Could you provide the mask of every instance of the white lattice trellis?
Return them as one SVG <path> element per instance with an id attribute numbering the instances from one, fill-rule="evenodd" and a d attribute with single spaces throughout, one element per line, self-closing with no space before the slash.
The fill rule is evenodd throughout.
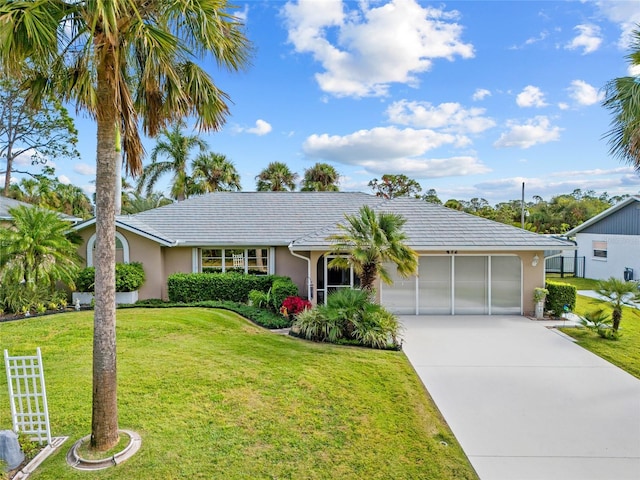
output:
<path id="1" fill-rule="evenodd" d="M 4 354 L 14 431 L 24 433 L 32 439 L 41 443 L 45 441 L 50 445 L 51 439 L 48 409 L 42 360 L 40 348 L 38 347 L 35 356 L 9 356 L 8 351 L 4 349 Z"/>

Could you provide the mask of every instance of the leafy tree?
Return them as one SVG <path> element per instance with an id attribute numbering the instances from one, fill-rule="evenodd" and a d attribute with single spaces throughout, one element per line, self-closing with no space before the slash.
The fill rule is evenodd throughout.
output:
<path id="1" fill-rule="evenodd" d="M 379 181 L 376 177 L 367 184 L 372 189 L 376 195 L 387 199 L 405 196 L 418 197 L 422 189 L 419 183 L 415 180 L 410 178 L 403 174 L 398 175 L 384 174 Z"/>
<path id="2" fill-rule="evenodd" d="M 55 170 L 48 166 L 43 169 L 43 173 L 35 175 L 31 178 L 24 178 L 17 184 L 12 185 L 8 196 L 27 203 L 81 218 L 90 218 L 93 214 L 93 206 L 89 198 L 80 187 L 74 185 L 61 183 L 55 176 Z"/>
<path id="3" fill-rule="evenodd" d="M 611 128 L 605 135 L 610 146 L 610 153 L 624 162 L 634 166 L 636 170 L 640 169 L 640 79 L 636 76 L 626 76 L 613 79 L 606 84 L 603 105 L 613 116 L 611 123 Z M 640 66 L 640 29 L 636 29 L 632 34 L 631 52 L 626 56 L 632 66 Z"/>
<path id="4" fill-rule="evenodd" d="M 440 205 L 443 203 L 442 202 L 438 196 L 436 190 L 434 189 L 429 189 L 421 198 L 428 203 L 431 203 Z"/>
<path id="5" fill-rule="evenodd" d="M 31 157 L 32 164 L 43 164 L 50 158 L 80 158 L 76 149 L 77 135 L 73 120 L 58 98 L 51 94 L 44 95 L 39 104 L 29 100 L 27 91 L 23 89 L 20 75 L 12 78 L 5 76 L 0 78 L 0 134 L 0 157 L 6 161 L 4 188 L 4 196 L 9 196 L 12 173 L 30 174 L 30 172 L 15 170 L 15 159 L 26 154 Z"/>
<path id="6" fill-rule="evenodd" d="M 631 306 L 640 299 L 637 282 L 621 280 L 611 276 L 609 279 L 599 282 L 595 291 L 605 299 L 612 309 L 612 330 L 617 333 L 622 317 L 622 306 Z"/>
<path id="7" fill-rule="evenodd" d="M 340 178 L 339 174 L 334 167 L 326 163 L 317 163 L 310 168 L 305 170 L 301 191 L 339 191 L 338 183 Z"/>
<path id="8" fill-rule="evenodd" d="M 257 191 L 294 191 L 296 187 L 297 174 L 292 172 L 286 164 L 281 162 L 271 162 L 267 167 L 260 172 L 256 177 L 257 182 L 256 187 Z"/>
<path id="9" fill-rule="evenodd" d="M 171 199 L 165 197 L 162 193 L 156 192 L 152 192 L 151 194 L 144 196 L 136 192 L 128 192 L 123 196 L 122 213 L 125 214 L 134 214 L 174 203 Z"/>
<path id="10" fill-rule="evenodd" d="M 241 191 L 240 177 L 233 163 L 224 155 L 216 153 L 204 153 L 197 156 L 192 163 L 192 175 L 196 190 L 202 193 L 221 191 Z"/>
<path id="11" fill-rule="evenodd" d="M 218 65 L 235 71 L 246 64 L 249 47 L 239 19 L 230 14 L 225 0 L 122 0 L 79 2 L 75 0 L 38 1 L 17 0 L 0 3 L 0 63 L 3 71 L 10 75 L 18 75 L 27 61 L 38 71 L 28 82 L 31 96 L 38 99 L 54 91 L 62 100 L 75 103 L 77 109 L 87 111 L 97 122 L 95 305 L 93 361 L 93 396 L 91 448 L 106 451 L 118 442 L 118 431 L 115 333 L 115 197 L 117 173 L 116 139 L 120 131 L 127 171 L 135 176 L 141 173 L 143 150 L 138 127 L 140 118 L 145 133 L 152 138 L 168 125 L 190 115 L 195 116 L 202 129 L 218 129 L 228 114 L 227 95 L 216 87 L 208 74 L 193 61 L 213 55 Z"/>
<path id="12" fill-rule="evenodd" d="M 454 199 L 450 199 L 445 202 L 444 206 L 451 209 L 461 211 L 463 210 L 463 206 L 461 202 L 461 201 Z"/>
<path id="13" fill-rule="evenodd" d="M 199 148 L 202 153 L 206 150 L 208 144 L 196 135 L 185 135 L 183 129 L 185 124 L 181 121 L 175 123 L 171 129 L 164 129 L 160 132 L 163 138 L 157 142 L 151 153 L 151 163 L 144 168 L 138 182 L 137 190 L 139 194 L 146 185 L 146 193 L 150 194 L 160 177 L 167 173 L 173 173 L 173 180 L 171 186 L 171 197 L 181 202 L 190 195 L 190 186 L 193 182 L 187 171 L 189 156 L 193 148 Z M 159 158 L 167 158 L 163 161 L 159 161 Z"/>
<path id="14" fill-rule="evenodd" d="M 418 265 L 418 257 L 415 251 L 405 244 L 407 238 L 402 229 L 407 220 L 400 215 L 387 212 L 377 213 L 368 206 L 363 206 L 356 215 L 345 215 L 346 225 L 339 223 L 338 228 L 343 232 L 329 237 L 334 244 L 330 253 L 338 255 L 327 264 L 331 268 L 346 268 L 352 266 L 356 274 L 360 277 L 362 289 L 371 290 L 378 275 L 386 283 L 392 283 L 391 277 L 383 264 L 390 262 L 395 264 L 400 275 L 406 277 L 416 273 Z"/>
<path id="15" fill-rule="evenodd" d="M 23 283 L 27 289 L 34 291 L 41 287 L 53 292 L 57 280 L 72 286 L 80 265 L 80 259 L 77 254 L 77 245 L 70 240 L 70 224 L 59 217 L 57 213 L 42 208 L 21 206 L 9 210 L 13 224 L 0 230 L 0 277 L 2 285 Z"/>

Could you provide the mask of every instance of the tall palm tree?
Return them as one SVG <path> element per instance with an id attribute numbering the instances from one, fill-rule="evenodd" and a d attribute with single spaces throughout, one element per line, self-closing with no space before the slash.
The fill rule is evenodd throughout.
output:
<path id="1" fill-rule="evenodd" d="M 216 153 L 204 153 L 197 156 L 192 163 L 192 176 L 194 181 L 201 193 L 220 191 L 241 191 L 240 177 L 233 163 L 224 155 Z"/>
<path id="2" fill-rule="evenodd" d="M 596 292 L 612 307 L 612 329 L 617 333 L 622 317 L 622 306 L 634 306 L 640 298 L 638 290 L 638 282 L 626 281 L 612 277 L 597 283 Z"/>
<path id="3" fill-rule="evenodd" d="M 351 266 L 360 278 L 362 288 L 371 291 L 378 275 L 384 282 L 390 284 L 392 280 L 384 264 L 388 262 L 394 263 L 397 267 L 397 271 L 401 276 L 406 277 L 416 273 L 418 266 L 418 257 L 416 252 L 405 244 L 407 238 L 402 229 L 407 220 L 400 215 L 387 212 L 376 213 L 373 209 L 367 206 L 363 206 L 356 215 L 345 215 L 346 225 L 340 223 L 338 227 L 343 233 L 333 235 L 327 238 L 335 243 L 330 253 L 338 255 L 327 264 L 331 268 L 347 268 Z"/>
<path id="4" fill-rule="evenodd" d="M 123 196 L 123 201 L 122 212 L 125 214 L 134 214 L 174 203 L 171 199 L 167 198 L 161 193 L 157 192 L 153 192 L 149 195 L 144 196 L 135 192 L 129 193 Z"/>
<path id="5" fill-rule="evenodd" d="M 257 191 L 294 191 L 296 187 L 295 183 L 298 177 L 297 173 L 292 173 L 288 166 L 284 163 L 280 162 L 271 162 L 266 168 L 262 170 L 258 176 L 256 176 L 257 184 Z"/>
<path id="6" fill-rule="evenodd" d="M 75 103 L 77 110 L 84 110 L 97 121 L 95 301 L 93 359 L 93 391 L 91 449 L 107 450 L 118 442 L 115 322 L 115 203 L 117 156 L 115 145 L 118 131 L 122 136 L 122 149 L 128 174 L 141 174 L 143 150 L 139 130 L 140 119 L 145 134 L 153 137 L 170 124 L 190 115 L 197 117 L 199 128 L 218 129 L 228 114 L 227 95 L 216 87 L 204 69 L 196 64 L 196 60 L 213 57 L 219 66 L 235 71 L 247 64 L 249 43 L 244 35 L 242 22 L 230 13 L 226 0 L 123 0 L 95 1 L 57 0 L 53 1 L 5 0 L 0 3 L 0 67 L 9 75 L 20 76 L 27 61 L 38 73 L 29 81 L 31 98 L 35 103 L 49 92 L 56 92 L 62 100 Z"/>
<path id="7" fill-rule="evenodd" d="M 605 135 L 610 146 L 610 153 L 624 162 L 632 165 L 640 171 L 640 77 L 627 76 L 617 78 L 608 82 L 605 87 L 605 97 L 602 105 L 612 113 L 611 129 Z M 632 66 L 640 66 L 640 28 L 632 33 L 631 53 L 627 56 Z"/>
<path id="8" fill-rule="evenodd" d="M 173 180 L 171 186 L 171 197 L 181 201 L 189 196 L 188 186 L 189 182 L 187 169 L 190 152 L 196 147 L 203 153 L 207 147 L 206 142 L 196 135 L 187 135 L 183 132 L 184 124 L 181 120 L 170 129 L 162 129 L 161 134 L 164 138 L 158 141 L 151 153 L 151 163 L 143 168 L 142 174 L 139 178 L 137 189 L 139 194 L 145 185 L 147 195 L 151 194 L 156 183 L 163 174 L 173 173 Z M 167 159 L 163 161 L 159 161 L 160 156 Z"/>
<path id="9" fill-rule="evenodd" d="M 305 170 L 301 191 L 339 191 L 338 183 L 340 176 L 333 166 L 326 163 L 317 163 L 310 168 Z"/>
<path id="10" fill-rule="evenodd" d="M 40 287 L 53 291 L 58 280 L 72 286 L 80 265 L 80 259 L 77 253 L 77 246 L 69 238 L 70 224 L 59 217 L 55 212 L 37 207 L 20 206 L 9 210 L 12 220 L 11 226 L 0 229 L 0 276 L 2 285 L 24 283 L 26 287 L 34 290 Z"/>

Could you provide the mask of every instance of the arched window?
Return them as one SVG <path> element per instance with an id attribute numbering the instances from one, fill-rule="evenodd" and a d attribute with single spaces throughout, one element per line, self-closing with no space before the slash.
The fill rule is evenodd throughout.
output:
<path id="1" fill-rule="evenodd" d="M 116 262 L 121 263 L 130 263 L 129 250 L 129 246 L 127 240 L 121 233 L 116 231 L 115 235 L 116 247 Z M 86 254 L 87 266 L 93 266 L 93 261 L 96 238 L 96 234 L 94 232 L 87 243 L 87 250 Z"/>

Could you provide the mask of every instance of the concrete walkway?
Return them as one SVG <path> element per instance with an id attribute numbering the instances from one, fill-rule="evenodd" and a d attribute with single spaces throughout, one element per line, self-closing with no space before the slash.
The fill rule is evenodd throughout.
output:
<path id="1" fill-rule="evenodd" d="M 640 480 L 640 380 L 603 360 L 534 321 L 518 316 L 400 316 L 405 329 L 404 351 L 439 408 L 482 480 Z"/>

